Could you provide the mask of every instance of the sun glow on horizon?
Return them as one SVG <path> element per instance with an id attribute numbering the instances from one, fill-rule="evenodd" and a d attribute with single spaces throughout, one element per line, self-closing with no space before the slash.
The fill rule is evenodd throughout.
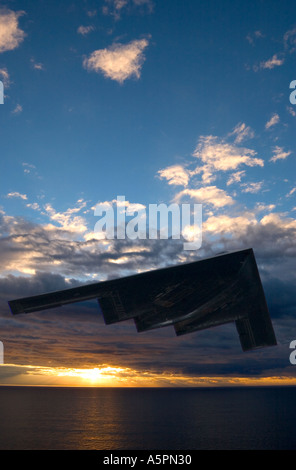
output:
<path id="1" fill-rule="evenodd" d="M 102 367 L 97 367 L 90 369 L 61 369 L 63 370 L 58 369 L 57 371 L 53 370 L 53 374 L 59 377 L 74 377 L 83 381 L 89 382 L 91 384 L 103 385 L 107 383 L 113 382 L 115 380 L 121 380 L 123 383 L 125 380 L 124 374 L 126 371 L 126 369 L 118 367 L 104 366 Z"/>
<path id="2" fill-rule="evenodd" d="M 244 386 L 279 386 L 296 385 L 296 378 L 287 376 L 257 377 L 208 376 L 187 376 L 180 374 L 169 372 L 140 371 L 125 367 L 102 365 L 91 368 L 49 367 L 26 365 L 0 364 L 0 385 L 37 386 L 74 387 L 189 387 L 211 387 Z"/>

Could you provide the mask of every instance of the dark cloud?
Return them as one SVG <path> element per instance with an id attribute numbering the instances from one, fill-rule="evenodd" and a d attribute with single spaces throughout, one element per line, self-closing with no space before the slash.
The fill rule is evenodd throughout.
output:
<path id="1" fill-rule="evenodd" d="M 76 280 L 109 279 L 141 271 L 198 259 L 202 257 L 212 256 L 221 251 L 230 251 L 253 247 L 256 256 L 261 275 L 266 278 L 271 276 L 287 281 L 296 278 L 296 246 L 295 242 L 296 230 L 295 222 L 274 215 L 265 217 L 264 223 L 251 223 L 241 227 L 239 231 L 231 234 L 231 218 L 227 221 L 227 226 L 220 228 L 217 233 L 211 233 L 204 231 L 201 249 L 194 251 L 185 251 L 183 244 L 184 240 L 161 239 L 153 240 L 120 240 L 116 239 L 110 242 L 108 249 L 102 241 L 93 239 L 86 240 L 68 231 L 51 226 L 49 227 L 31 223 L 22 218 L 16 218 L 4 216 L 0 217 L 0 258 L 7 271 L 33 272 L 38 270 L 40 279 L 40 286 L 46 281 L 41 279 L 42 272 L 62 275 L 60 282 L 66 277 L 73 278 L 68 283 L 69 287 Z M 58 279 L 51 278 L 50 282 L 58 283 Z M 48 291 L 52 286 L 44 286 Z M 5 275 L 4 268 L 1 275 Z"/>
<path id="2" fill-rule="evenodd" d="M 105 278 L 111 278 L 118 277 L 124 273 L 137 272 L 140 266 L 142 270 L 179 263 L 180 258 L 190 254 L 184 254 L 183 245 L 183 240 L 122 240 L 116 239 L 110 242 L 112 248 L 107 250 L 104 244 L 96 239 L 82 240 L 72 233 L 55 227 L 50 228 L 31 223 L 22 218 L 15 218 L 4 216 L 0 217 L 0 231 L 3 235 L 0 239 L 0 258 L 4 266 L 11 271 L 31 271 L 35 270 L 56 273 L 61 273 L 65 276 L 74 276 L 81 279 L 94 275 Z M 123 256 L 124 262 L 120 263 Z"/>
<path id="3" fill-rule="evenodd" d="M 296 319 L 296 300 L 295 283 L 291 282 L 285 282 L 278 279 L 271 279 L 263 282 L 266 297 L 271 315 L 274 318 L 279 318 L 288 319 L 286 318 Z"/>
<path id="4" fill-rule="evenodd" d="M 294 370 L 289 361 L 289 342 L 296 338 L 295 319 L 296 308 L 295 275 L 295 230 L 293 225 L 285 225 L 280 219 L 271 219 L 268 224 L 250 226 L 232 238 L 221 233 L 213 239 L 205 233 L 201 250 L 194 252 L 184 252 L 182 240 L 114 240 L 111 250 L 104 250 L 101 242 L 97 240 L 78 240 L 66 231 L 39 226 L 22 219 L 3 217 L 1 222 L 0 255 L 3 266 L 19 268 L 18 275 L 6 274 L 4 268 L 0 280 L 0 320 L 1 338 L 5 347 L 5 362 L 15 364 L 26 364 L 34 366 L 93 367 L 105 364 L 146 372 L 153 371 L 160 374 L 168 372 L 193 376 L 243 376 L 294 375 Z M 250 247 L 254 248 L 279 346 L 247 353 L 242 352 L 237 333 L 234 325 L 226 325 L 177 338 L 171 327 L 138 334 L 132 320 L 115 325 L 105 325 L 96 301 L 84 302 L 29 315 L 12 316 L 6 302 L 11 299 L 74 287 L 94 280 L 115 278 L 137 272 L 199 259 L 223 251 L 231 251 Z M 36 270 L 35 274 L 21 274 L 23 266 Z"/>

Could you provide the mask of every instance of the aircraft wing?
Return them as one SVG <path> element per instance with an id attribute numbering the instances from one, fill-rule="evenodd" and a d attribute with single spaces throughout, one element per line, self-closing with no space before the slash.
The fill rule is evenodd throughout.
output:
<path id="1" fill-rule="evenodd" d="M 117 279 L 90 284 L 74 288 L 9 301 L 11 312 L 17 314 L 35 312 L 85 300 L 97 299 L 106 324 L 111 324 L 130 319 L 134 320 L 138 332 L 149 330 L 170 325 L 174 327 L 177 336 L 231 322 L 235 323 L 243 351 L 277 344 L 254 254 L 251 248 L 193 262 L 155 270 Z"/>

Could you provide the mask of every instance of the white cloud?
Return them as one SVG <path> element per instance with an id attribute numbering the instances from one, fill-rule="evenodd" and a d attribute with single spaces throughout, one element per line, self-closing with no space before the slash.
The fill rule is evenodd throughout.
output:
<path id="1" fill-rule="evenodd" d="M 277 207 L 273 204 L 256 203 L 255 207 L 255 211 L 258 212 L 267 211 L 271 211 Z"/>
<path id="2" fill-rule="evenodd" d="M 243 140 L 253 138 L 254 136 L 254 131 L 244 123 L 239 123 L 233 130 L 229 135 L 231 136 L 232 135 L 236 136 L 234 142 L 237 143 L 241 143 Z"/>
<path id="3" fill-rule="evenodd" d="M 189 181 L 190 175 L 191 174 L 180 165 L 174 165 L 158 171 L 158 175 L 159 174 L 161 179 L 165 179 L 167 180 L 169 185 L 176 185 L 187 186 Z"/>
<path id="4" fill-rule="evenodd" d="M 8 216 L 3 213 L 0 219 L 0 230 L 3 235 L 0 240 L 0 256 L 2 264 L 1 274 L 19 272 L 29 274 L 33 274 L 38 271 L 57 273 L 62 273 L 68 277 L 74 275 L 81 279 L 110 278 L 151 269 L 158 265 L 172 264 L 172 260 L 178 261 L 180 256 L 184 257 L 183 240 L 145 240 L 104 240 L 95 233 L 86 229 L 85 221 L 73 211 L 82 208 L 83 202 L 77 202 L 76 206 L 63 212 L 57 212 L 51 205 L 47 205 L 46 212 L 40 215 L 49 216 L 52 223 L 42 224 L 35 224 L 28 221 L 23 217 Z M 127 210 L 132 205 L 127 201 Z"/>
<path id="5" fill-rule="evenodd" d="M 185 196 L 188 196 L 193 199 L 198 203 L 204 204 L 211 205 L 217 208 L 220 208 L 225 206 L 234 204 L 234 200 L 223 190 L 215 186 L 207 186 L 197 189 L 185 189 L 178 193 L 175 197 L 175 201 L 178 202 Z"/>
<path id="6" fill-rule="evenodd" d="M 35 202 L 36 203 L 28 203 L 26 206 L 34 210 L 40 210 L 40 208 L 39 204 Z"/>
<path id="7" fill-rule="evenodd" d="M 213 216 L 203 221 L 203 243 L 212 247 L 217 246 L 219 250 L 230 251 L 247 247 L 252 247 L 256 254 L 257 258 L 261 257 L 262 263 L 260 263 L 261 274 L 266 276 L 272 275 L 278 278 L 290 278 L 294 275 L 293 266 L 295 265 L 296 251 L 295 238 L 296 240 L 296 219 L 285 217 L 285 214 L 275 213 L 272 212 L 256 219 L 255 214 L 258 208 L 255 207 L 255 211 L 244 212 L 237 215 L 229 215 L 225 214 Z M 270 207 L 264 207 L 264 210 L 270 210 Z"/>
<path id="8" fill-rule="evenodd" d="M 36 166 L 35 165 L 24 162 L 23 161 L 22 165 L 24 168 L 24 173 L 28 173 L 27 174 L 31 173 L 31 171 L 36 169 Z"/>
<path id="9" fill-rule="evenodd" d="M 7 198 L 19 198 L 25 200 L 27 200 L 27 196 L 26 194 L 22 194 L 18 192 L 11 192 L 6 195 Z"/>
<path id="10" fill-rule="evenodd" d="M 291 229 L 296 230 L 296 220 L 291 218 L 285 218 L 278 213 L 272 213 L 265 216 L 261 219 L 261 224 L 264 225 L 272 224 L 282 229 Z"/>
<path id="11" fill-rule="evenodd" d="M 230 176 L 227 182 L 227 186 L 228 186 L 234 183 L 240 182 L 242 177 L 244 177 L 246 173 L 245 170 L 240 171 L 236 172 L 231 175 Z"/>
<path id="12" fill-rule="evenodd" d="M 282 58 L 280 59 L 277 54 L 274 54 L 272 58 L 271 58 L 266 61 L 262 61 L 260 64 L 260 68 L 263 69 L 272 69 L 276 67 L 277 66 L 281 66 L 284 62 L 284 58 Z"/>
<path id="13" fill-rule="evenodd" d="M 74 233 L 79 234 L 86 232 L 87 228 L 85 220 L 82 216 L 74 215 L 84 208 L 87 204 L 82 200 L 77 200 L 77 206 L 72 208 L 68 208 L 65 212 L 57 212 L 49 203 L 45 205 L 45 211 L 48 216 L 52 222 L 59 224 L 59 227 L 63 230 Z M 56 226 L 47 226 L 48 229 L 56 229 Z"/>
<path id="14" fill-rule="evenodd" d="M 35 62 L 34 58 L 30 58 L 32 59 L 30 60 L 33 68 L 36 70 L 44 70 L 44 66 L 40 61 L 39 63 Z"/>
<path id="15" fill-rule="evenodd" d="M 273 126 L 277 124 L 278 122 L 279 124 L 280 119 L 278 114 L 276 113 L 275 112 L 267 123 L 266 122 L 265 128 L 268 129 Z"/>
<path id="16" fill-rule="evenodd" d="M 34 165 L 30 163 L 24 162 L 22 163 L 24 174 L 29 175 L 32 177 L 39 178 L 37 179 L 41 179 L 43 178 L 39 175 L 35 165 Z"/>
<path id="17" fill-rule="evenodd" d="M 296 111 L 291 107 L 287 107 L 288 112 L 294 117 L 296 116 Z"/>
<path id="18" fill-rule="evenodd" d="M 257 193 L 261 190 L 263 183 L 264 182 L 252 182 L 250 183 L 245 183 L 241 184 L 241 187 L 243 187 L 242 192 L 249 193 Z"/>
<path id="19" fill-rule="evenodd" d="M 82 26 L 82 25 L 78 27 L 77 32 L 82 35 L 85 36 L 90 33 L 90 32 L 94 30 L 94 27 L 90 25 L 88 26 Z"/>
<path id="20" fill-rule="evenodd" d="M 5 9 L 0 9 L 0 53 L 5 51 L 12 50 L 18 47 L 24 39 L 25 35 L 24 31 L 19 28 L 18 21 L 19 17 L 25 12 L 15 12 L 11 10 Z"/>
<path id="21" fill-rule="evenodd" d="M 0 68 L 0 77 L 3 83 L 5 88 L 8 88 L 10 84 L 10 77 L 7 68 L 3 67 L 4 68 Z"/>
<path id="22" fill-rule="evenodd" d="M 210 136 L 201 136 L 199 142 L 193 154 L 197 158 L 201 160 L 203 164 L 201 167 L 196 168 L 195 173 L 203 173 L 202 178 L 205 183 L 208 183 L 216 179 L 215 173 L 220 171 L 224 172 L 236 169 L 243 165 L 251 167 L 258 166 L 264 167 L 264 160 L 255 157 L 256 153 L 253 149 L 244 148 L 228 143 L 222 139 L 218 139 L 218 137 Z"/>
<path id="23" fill-rule="evenodd" d="M 294 275 L 293 266 L 295 265 L 296 251 L 295 238 L 296 240 L 296 220 L 279 213 L 269 213 L 257 219 L 254 211 L 250 211 L 230 216 L 226 214 L 209 217 L 207 220 L 203 221 L 203 238 L 204 244 L 208 243 L 211 247 L 218 246 L 219 250 L 230 251 L 247 247 L 252 247 L 256 254 L 257 259 L 261 258 L 260 268 L 262 276 L 267 277 L 271 275 L 277 278 L 290 279 Z"/>
<path id="24" fill-rule="evenodd" d="M 200 251 L 184 253 L 182 240 L 106 240 L 96 239 L 96 234 L 89 231 L 80 232 L 81 225 L 77 219 L 73 227 L 73 219 L 85 204 L 81 199 L 74 207 L 63 212 L 58 212 L 50 205 L 46 214 L 56 223 L 46 225 L 34 224 L 22 218 L 7 216 L 3 213 L 0 219 L 0 227 L 2 235 L 0 242 L 0 255 L 2 263 L 1 275 L 18 272 L 32 274 L 38 271 L 57 273 L 67 277 L 75 276 L 79 279 L 112 278 L 167 265 L 177 262 L 186 262 L 202 256 L 208 256 L 217 252 L 252 247 L 264 262 L 264 273 L 267 269 L 274 274 L 291 276 L 292 266 L 296 257 L 296 220 L 279 213 L 264 214 L 257 219 L 260 211 L 271 211 L 275 205 L 257 204 L 253 210 L 236 212 L 227 213 L 225 208 L 222 213 L 217 215 L 204 211 L 203 226 L 203 243 Z M 208 198 L 211 204 L 222 207 L 227 201 L 227 194 L 218 188 L 212 187 L 189 192 L 188 188 L 179 194 L 179 198 L 188 195 L 202 204 Z M 289 266 L 283 265 L 287 261 Z"/>
<path id="25" fill-rule="evenodd" d="M 296 191 L 296 187 L 295 187 L 291 189 L 287 195 L 287 197 L 288 197 L 295 193 Z"/>
<path id="26" fill-rule="evenodd" d="M 44 67 L 42 63 L 34 63 L 33 66 L 34 69 L 37 70 L 44 70 Z"/>
<path id="27" fill-rule="evenodd" d="M 275 162 L 278 160 L 282 160 L 287 158 L 291 153 L 291 151 L 289 151 L 285 152 L 283 148 L 278 146 L 276 146 L 273 151 L 274 155 L 274 156 L 270 158 L 270 161 Z"/>
<path id="28" fill-rule="evenodd" d="M 251 225 L 255 226 L 257 223 L 256 219 L 252 213 L 248 213 L 238 216 L 232 216 L 224 215 L 212 216 L 207 219 L 203 224 L 203 231 L 210 233 L 218 234 L 222 235 L 226 234 L 232 234 L 237 236 L 241 234 L 246 232 Z"/>
<path id="29" fill-rule="evenodd" d="M 211 183 L 216 180 L 221 173 L 231 172 L 226 183 L 229 186 L 235 183 L 239 183 L 246 174 L 246 170 L 238 169 L 243 166 L 252 167 L 258 166 L 263 168 L 264 164 L 263 159 L 257 158 L 254 150 L 240 146 L 235 143 L 229 143 L 224 139 L 209 135 L 200 137 L 192 156 L 199 160 L 201 164 L 191 169 L 186 168 L 182 165 L 177 164 L 158 171 L 158 176 L 163 179 L 166 179 L 169 185 L 182 186 L 186 188 L 176 194 L 174 200 L 177 202 L 186 197 L 191 198 L 200 203 L 210 205 L 214 208 L 219 208 L 234 204 L 234 199 L 224 190 L 219 188 Z M 228 136 L 235 136 L 235 140 L 240 142 L 245 138 L 254 136 L 252 130 L 244 124 L 238 124 Z M 244 192 L 258 192 L 264 183 L 251 183 L 243 185 Z M 201 181 L 196 180 L 197 175 L 201 175 Z M 202 182 L 204 187 L 200 187 Z"/>
<path id="30" fill-rule="evenodd" d="M 103 73 L 105 77 L 107 77 L 119 82 L 122 83 L 127 79 L 133 77 L 139 79 L 142 65 L 145 59 L 143 52 L 148 45 L 148 39 L 142 39 L 140 40 L 135 40 L 125 45 L 118 43 L 114 44 L 108 48 L 94 51 L 90 56 L 83 61 L 83 66 L 88 70 Z"/>

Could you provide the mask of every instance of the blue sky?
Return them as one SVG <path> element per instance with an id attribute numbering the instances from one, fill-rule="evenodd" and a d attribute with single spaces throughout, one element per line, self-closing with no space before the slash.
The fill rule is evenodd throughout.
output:
<path id="1" fill-rule="evenodd" d="M 294 307 L 296 209 L 295 152 L 296 106 L 290 102 L 290 82 L 295 79 L 296 38 L 295 5 L 292 1 L 199 1 L 118 0 L 50 2 L 38 1 L 1 1 L 0 18 L 0 79 L 4 83 L 5 101 L 0 107 L 1 171 L 1 237 L 0 241 L 2 308 L 5 350 L 12 364 L 18 363 L 14 344 L 15 324 L 19 321 L 25 331 L 25 320 L 11 320 L 6 304 L 7 298 L 74 285 L 80 282 L 123 275 L 208 256 L 220 251 L 253 247 L 278 331 L 281 345 L 272 356 L 278 376 L 278 367 L 289 368 L 287 346 L 296 334 L 293 324 Z M 95 217 L 94 208 L 97 203 L 114 200 L 124 194 L 129 208 L 156 203 L 198 203 L 203 205 L 203 241 L 200 251 L 184 252 L 182 245 L 171 240 L 110 242 L 105 244 L 94 236 Z M 40 365 L 50 362 L 45 349 Z M 64 324 L 58 333 L 62 345 Z M 42 320 L 34 317 L 39 329 Z M 136 359 L 132 366 L 141 369 Z M 150 338 L 157 350 L 157 340 Z M 198 349 L 194 337 L 191 344 Z M 33 360 L 28 352 L 27 363 Z"/>

